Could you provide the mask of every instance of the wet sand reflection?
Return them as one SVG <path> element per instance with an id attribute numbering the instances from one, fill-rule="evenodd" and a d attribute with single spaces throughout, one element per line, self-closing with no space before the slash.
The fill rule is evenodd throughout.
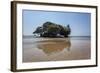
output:
<path id="1" fill-rule="evenodd" d="M 71 43 L 69 38 L 63 40 L 61 39 L 62 40 L 57 39 L 51 40 L 40 41 L 38 41 L 42 43 L 39 43 L 37 47 L 40 49 L 42 49 L 45 54 L 50 54 L 58 52 L 60 52 L 65 49 L 68 49 L 66 50 L 70 51 Z"/>
<path id="2" fill-rule="evenodd" d="M 84 37 L 79 37 L 75 38 L 24 38 L 23 41 L 23 62 L 36 62 L 51 61 L 56 61 L 71 60 L 75 60 L 90 59 L 91 57 L 91 45 L 90 41 L 91 42 L 90 38 Z"/>

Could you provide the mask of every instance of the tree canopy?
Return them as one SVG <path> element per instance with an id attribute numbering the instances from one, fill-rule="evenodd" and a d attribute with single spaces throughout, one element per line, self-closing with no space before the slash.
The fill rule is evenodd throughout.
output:
<path id="1" fill-rule="evenodd" d="M 35 31 L 34 30 L 33 34 L 38 34 L 42 37 L 68 37 L 71 33 L 70 25 L 68 24 L 66 27 L 59 24 L 57 24 L 50 22 L 46 22 L 41 26 L 37 27 Z"/>

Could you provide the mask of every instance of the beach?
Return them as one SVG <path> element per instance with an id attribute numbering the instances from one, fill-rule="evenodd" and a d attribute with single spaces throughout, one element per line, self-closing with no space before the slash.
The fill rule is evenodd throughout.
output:
<path id="1" fill-rule="evenodd" d="M 37 37 L 39 38 L 35 37 L 23 37 L 23 54 L 22 52 L 23 57 L 22 61 L 25 62 L 38 62 L 53 61 L 57 61 L 72 60 L 81 60 L 90 59 L 91 57 L 91 41 L 90 37 L 77 37 L 61 38 L 47 38 Z"/>

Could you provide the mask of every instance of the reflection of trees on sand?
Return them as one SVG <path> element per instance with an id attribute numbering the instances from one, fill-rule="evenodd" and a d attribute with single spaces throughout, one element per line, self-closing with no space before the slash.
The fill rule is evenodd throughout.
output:
<path id="1" fill-rule="evenodd" d="M 38 43 L 38 48 L 44 50 L 42 51 L 46 54 L 50 54 L 58 52 L 60 52 L 65 49 L 67 49 L 69 52 L 70 50 L 71 45 L 70 38 L 59 38 L 61 39 L 57 38 L 59 39 L 53 39 L 40 41 L 40 43 Z"/>

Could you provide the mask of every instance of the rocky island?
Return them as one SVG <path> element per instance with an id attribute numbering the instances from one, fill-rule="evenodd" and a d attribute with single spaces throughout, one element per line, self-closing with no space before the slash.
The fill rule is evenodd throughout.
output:
<path id="1" fill-rule="evenodd" d="M 41 37 L 68 37 L 71 33 L 71 29 L 69 25 L 65 26 L 51 22 L 46 22 L 41 26 L 37 27 L 36 29 L 33 33 L 33 34 L 37 34 Z"/>

